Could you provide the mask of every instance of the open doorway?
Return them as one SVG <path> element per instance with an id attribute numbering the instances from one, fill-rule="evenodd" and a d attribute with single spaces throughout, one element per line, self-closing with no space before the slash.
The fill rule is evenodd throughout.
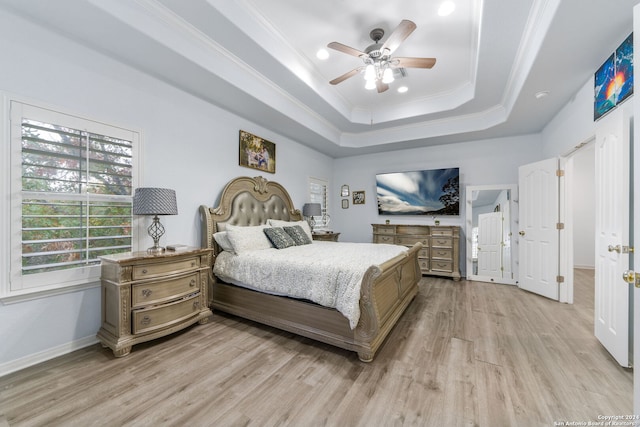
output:
<path id="1" fill-rule="evenodd" d="M 571 154 L 573 161 L 573 173 L 571 186 L 573 215 L 573 267 L 578 269 L 595 270 L 595 238 L 594 234 L 595 226 L 595 147 L 594 140 L 592 139 Z"/>

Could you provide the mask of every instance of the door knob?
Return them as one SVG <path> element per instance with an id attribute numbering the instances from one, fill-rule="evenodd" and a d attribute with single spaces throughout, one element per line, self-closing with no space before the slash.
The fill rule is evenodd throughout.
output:
<path id="1" fill-rule="evenodd" d="M 611 245 L 608 246 L 608 251 L 610 252 L 614 252 L 620 253 L 621 251 L 621 247 L 620 245 L 616 245 L 615 247 Z"/>
<path id="2" fill-rule="evenodd" d="M 640 274 L 639 274 L 634 271 L 630 270 L 627 270 L 623 272 L 623 280 L 627 283 L 634 284 L 635 288 L 640 288 Z"/>
<path id="3" fill-rule="evenodd" d="M 525 231 L 519 231 L 519 235 L 522 236 L 526 235 L 525 234 Z"/>

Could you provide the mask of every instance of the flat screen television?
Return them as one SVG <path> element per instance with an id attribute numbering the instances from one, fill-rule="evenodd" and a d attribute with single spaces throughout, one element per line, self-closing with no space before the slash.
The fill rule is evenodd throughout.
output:
<path id="1" fill-rule="evenodd" d="M 379 215 L 429 215 L 433 216 L 450 215 L 459 215 L 459 168 L 439 169 L 377 174 L 376 179 L 378 211 Z"/>

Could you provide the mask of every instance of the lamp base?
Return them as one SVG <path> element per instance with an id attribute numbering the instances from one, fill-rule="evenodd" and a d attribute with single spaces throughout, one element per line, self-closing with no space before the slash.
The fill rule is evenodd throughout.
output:
<path id="1" fill-rule="evenodd" d="M 161 254 L 165 252 L 165 248 L 160 246 L 159 245 L 159 240 L 165 232 L 165 229 L 159 221 L 158 215 L 155 215 L 152 223 L 148 228 L 148 234 L 152 238 L 154 242 L 154 246 L 147 249 L 148 254 Z"/>

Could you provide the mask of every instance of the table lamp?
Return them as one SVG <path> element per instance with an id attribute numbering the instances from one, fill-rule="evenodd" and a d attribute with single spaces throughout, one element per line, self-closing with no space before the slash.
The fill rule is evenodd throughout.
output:
<path id="1" fill-rule="evenodd" d="M 176 199 L 176 194 L 174 190 L 162 188 L 136 188 L 133 200 L 133 215 L 154 215 L 152 224 L 148 228 L 148 233 L 154 241 L 153 247 L 147 249 L 147 252 L 156 254 L 165 252 L 165 248 L 159 245 L 160 237 L 165 233 L 165 229 L 160 222 L 158 216 L 161 215 L 178 215 Z"/>
<path id="2" fill-rule="evenodd" d="M 315 226 L 315 221 L 314 216 L 322 216 L 321 207 L 321 203 L 308 203 L 303 205 L 303 216 L 308 217 L 308 221 L 312 234 Z"/>

